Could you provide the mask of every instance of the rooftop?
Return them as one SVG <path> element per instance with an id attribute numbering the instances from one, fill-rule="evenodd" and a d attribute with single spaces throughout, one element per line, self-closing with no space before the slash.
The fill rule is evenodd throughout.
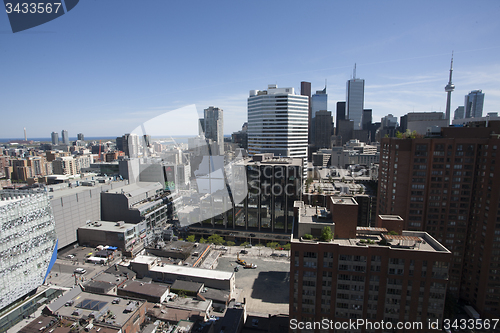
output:
<path id="1" fill-rule="evenodd" d="M 103 231 L 118 232 L 122 233 L 129 229 L 133 228 L 137 226 L 137 224 L 125 223 L 124 223 L 120 225 L 116 224 L 119 222 L 101 221 L 94 221 L 96 222 L 79 227 L 79 229 L 88 230 L 98 230 Z"/>
<path id="2" fill-rule="evenodd" d="M 121 327 L 137 312 L 138 308 L 144 304 L 144 301 L 134 300 L 122 297 L 118 297 L 114 295 L 100 295 L 83 292 L 78 288 L 74 288 L 47 306 L 55 313 L 63 317 L 70 318 L 76 320 L 83 318 L 88 318 L 94 316 L 96 321 L 104 318 L 106 323 L 115 327 Z M 107 316 L 108 310 L 114 313 L 112 317 Z"/>
<path id="3" fill-rule="evenodd" d="M 153 282 L 151 283 L 143 283 L 135 281 L 131 281 L 118 288 L 121 289 L 138 294 L 146 295 L 151 296 L 160 297 L 169 291 L 169 287 L 164 285 L 158 284 Z"/>
<path id="4" fill-rule="evenodd" d="M 164 187 L 158 182 L 137 182 L 132 184 L 121 187 L 109 191 L 106 193 L 115 194 L 126 194 L 130 197 L 132 197 L 143 194 L 143 193 L 154 190 L 160 190 Z"/>

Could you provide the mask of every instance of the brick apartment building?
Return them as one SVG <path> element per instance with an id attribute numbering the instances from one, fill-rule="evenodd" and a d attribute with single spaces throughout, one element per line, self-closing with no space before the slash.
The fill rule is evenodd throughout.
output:
<path id="1" fill-rule="evenodd" d="M 455 127 L 443 128 L 440 137 L 409 139 L 384 138 L 381 142 L 381 151 L 378 196 L 378 214 L 397 214 L 405 220 L 405 229 L 426 231 L 452 252 L 448 293 L 473 305 L 484 318 L 496 318 L 500 316 L 500 191 L 500 164 L 496 163 L 497 151 L 500 146 L 500 121 L 470 123 L 468 127 Z"/>
<path id="2" fill-rule="evenodd" d="M 448 269 L 451 253 L 427 233 L 420 231 L 404 231 L 399 235 L 389 235 L 386 228 L 357 227 L 357 202 L 353 199 L 342 200 L 330 198 L 330 209 L 319 209 L 297 202 L 296 219 L 298 223 L 298 231 L 292 239 L 290 281 L 290 318 L 303 322 L 319 322 L 324 319 L 343 322 L 365 319 L 372 322 L 422 322 L 424 328 L 406 331 L 425 331 L 428 320 L 442 320 L 448 280 Z M 335 235 L 334 240 L 327 242 L 303 240 L 302 236 L 307 233 L 313 235 L 325 226 L 329 226 Z M 364 328 L 359 330 L 340 329 L 336 331 L 349 332 L 373 332 L 377 330 Z M 394 221 L 404 222 L 401 218 L 384 216 L 394 225 Z"/>

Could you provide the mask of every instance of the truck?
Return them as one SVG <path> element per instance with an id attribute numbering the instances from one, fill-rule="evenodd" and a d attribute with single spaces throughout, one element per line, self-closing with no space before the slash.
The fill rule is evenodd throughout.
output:
<path id="1" fill-rule="evenodd" d="M 473 319 L 476 320 L 480 319 L 480 316 L 478 312 L 471 306 L 466 305 L 464 308 L 465 312 Z"/>

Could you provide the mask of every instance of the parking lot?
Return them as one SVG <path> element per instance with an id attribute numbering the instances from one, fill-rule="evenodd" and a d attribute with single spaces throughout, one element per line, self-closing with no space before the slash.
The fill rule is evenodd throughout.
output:
<path id="1" fill-rule="evenodd" d="M 280 254 L 289 256 L 287 251 L 274 251 L 278 256 L 270 256 L 274 252 L 268 248 L 254 248 L 231 247 L 219 259 L 218 270 L 229 271 L 234 271 L 235 266 L 240 268 L 236 274 L 236 288 L 242 290 L 236 301 L 242 301 L 245 297 L 247 304 L 247 311 L 252 314 L 257 314 L 266 316 L 269 314 L 289 314 L 289 279 L 290 265 L 287 257 L 279 257 Z M 257 264 L 257 269 L 246 269 L 241 265 L 236 262 L 237 254 L 243 249 L 247 250 L 249 254 L 240 254 L 240 258 L 244 260 L 248 263 Z"/>

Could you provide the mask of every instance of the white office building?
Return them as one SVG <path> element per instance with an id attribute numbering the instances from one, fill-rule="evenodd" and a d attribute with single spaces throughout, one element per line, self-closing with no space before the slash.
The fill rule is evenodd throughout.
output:
<path id="1" fill-rule="evenodd" d="M 279 88 L 275 85 L 269 85 L 267 91 L 251 90 L 248 100 L 248 149 L 249 155 L 254 155 L 260 153 L 272 153 L 276 156 L 302 158 L 304 166 L 303 170 L 307 173 L 308 125 L 308 96 L 296 95 L 293 88 Z"/>
<path id="2" fill-rule="evenodd" d="M 355 73 L 353 78 L 347 81 L 346 88 L 346 103 L 347 117 L 354 122 L 354 130 L 362 130 L 362 121 L 364 105 L 364 87 L 365 83 L 364 79 L 355 78 Z"/>
<path id="3" fill-rule="evenodd" d="M 57 243 L 54 218 L 47 193 L 35 193 L 27 191 L 11 190 L 2 190 L 0 194 L 0 310 L 22 297 L 34 291 L 42 285 L 56 258 L 57 250 Z"/>

